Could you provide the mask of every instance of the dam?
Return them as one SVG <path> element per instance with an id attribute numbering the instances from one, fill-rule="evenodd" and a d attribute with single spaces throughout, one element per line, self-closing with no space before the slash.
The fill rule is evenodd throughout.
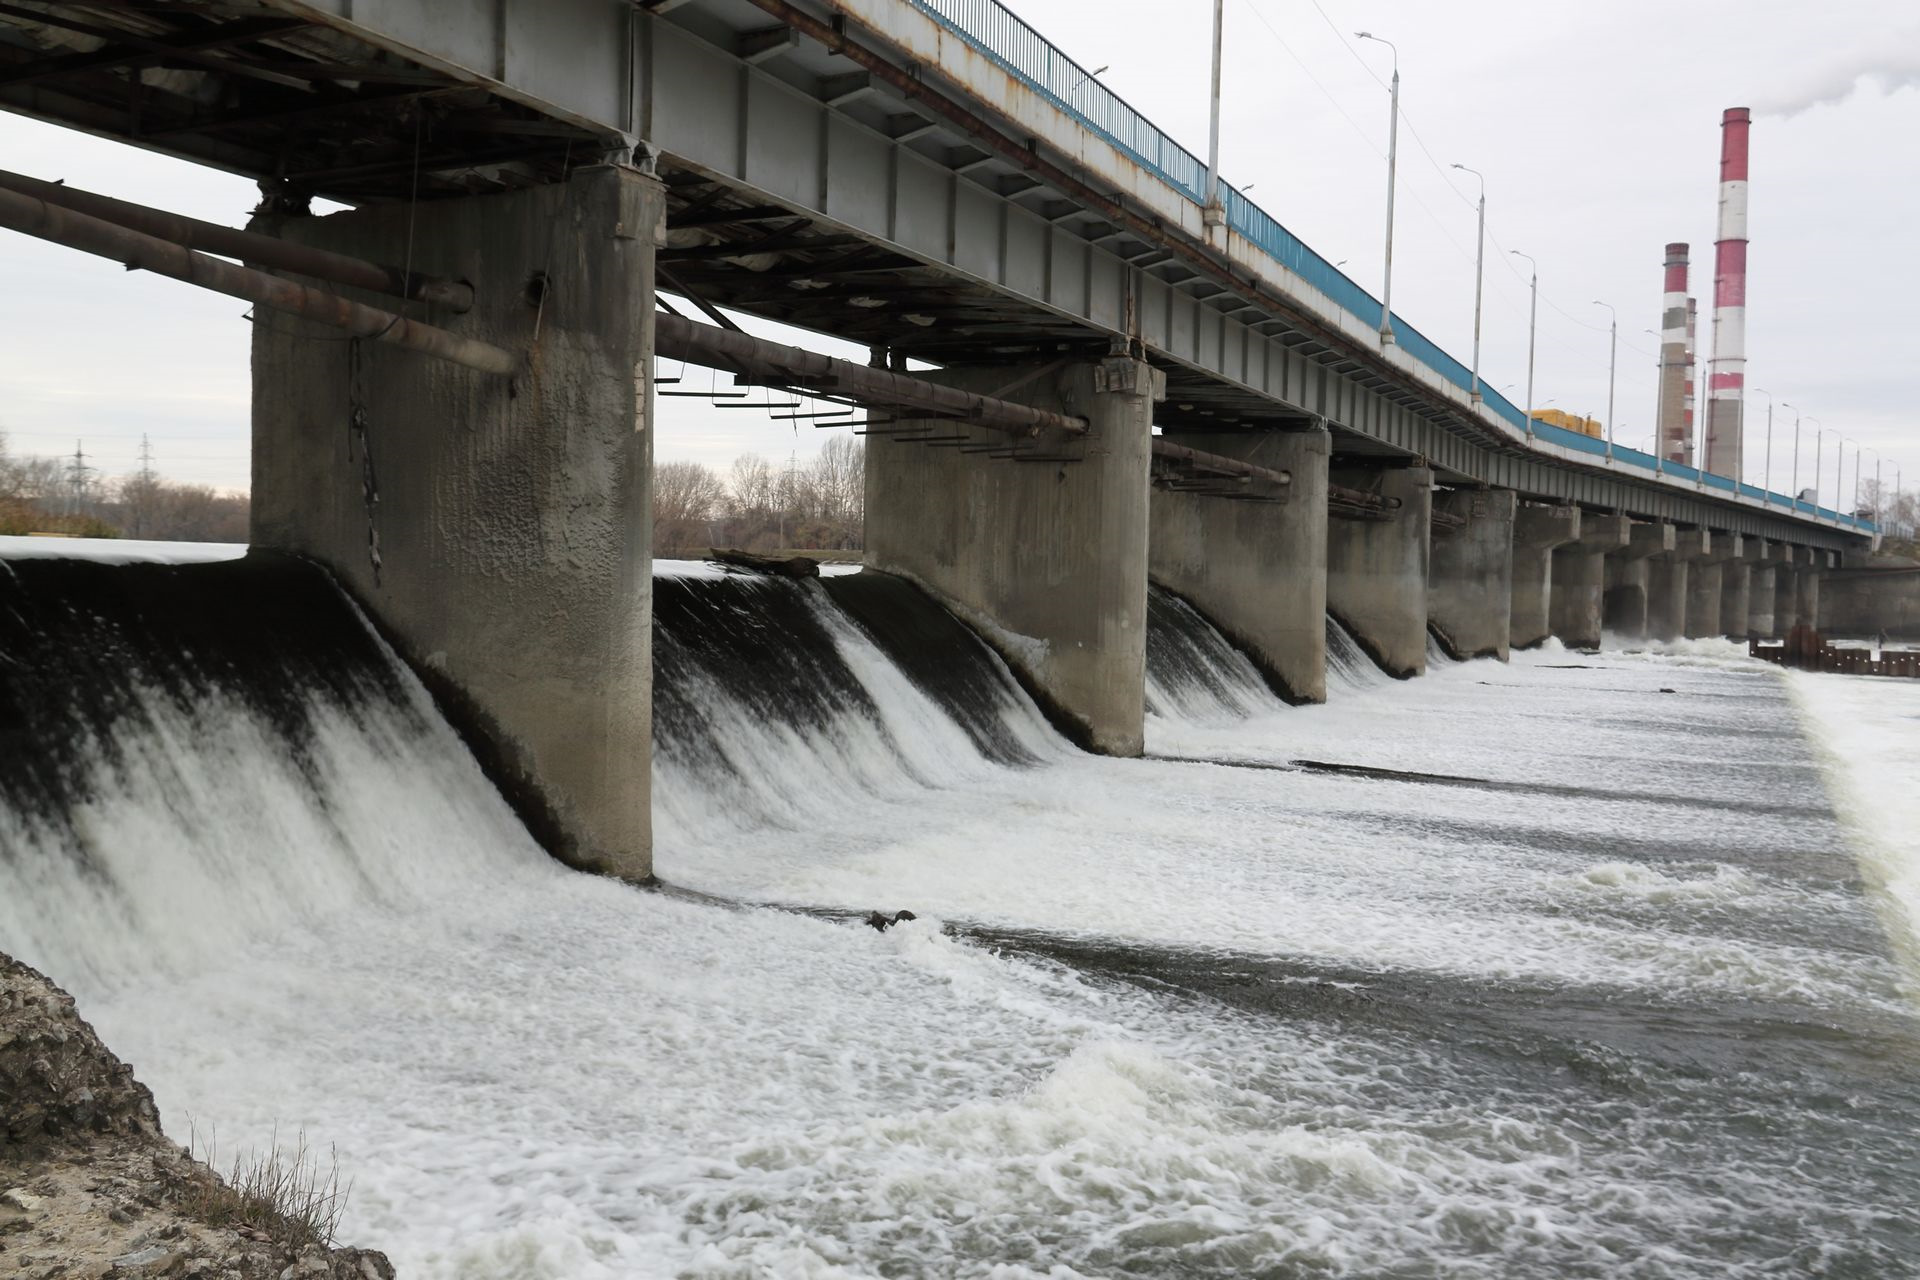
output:
<path id="1" fill-rule="evenodd" d="M 1537 420 L 994 3 L 905 0 L 180 2 L 153 6 L 0 4 L 0 107 L 257 178 L 263 198 L 241 230 L 18 173 L 0 173 L 0 226 L 251 302 L 253 528 L 247 546 L 0 537 L 0 951 L 46 973 L 153 1090 L 168 1134 L 217 1131 L 222 1148 L 325 1147 L 350 1186 L 339 1233 L 425 1278 L 1920 1275 L 1913 1134 L 1920 1129 L 1920 853 L 1909 785 L 1916 688 L 1768 666 L 1747 645 L 1869 612 L 1854 565 L 1885 533 L 1876 517 Z M 656 555 L 651 542 L 660 398 L 722 384 L 842 408 L 867 446 L 862 560 L 776 574 Z M 0 1266 L 56 1264 L 32 1230 L 0 1234 Z M 801 345 L 808 332 L 859 344 L 864 361 Z M 789 325 L 788 342 L 745 333 L 739 316 Z"/>

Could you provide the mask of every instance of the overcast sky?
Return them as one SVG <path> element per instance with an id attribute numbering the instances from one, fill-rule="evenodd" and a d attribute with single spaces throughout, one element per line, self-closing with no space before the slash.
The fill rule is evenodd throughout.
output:
<path id="1" fill-rule="evenodd" d="M 1920 477 L 1920 447 L 1911 446 L 1920 386 L 1913 299 L 1920 291 L 1920 19 L 1911 0 L 1749 0 L 1424 3 L 1412 0 L 1228 0 L 1221 171 L 1320 253 L 1378 292 L 1383 233 L 1389 50 L 1351 37 L 1366 28 L 1399 46 L 1403 108 L 1394 310 L 1464 361 L 1471 355 L 1476 185 L 1451 162 L 1484 171 L 1490 208 L 1483 377 L 1518 402 L 1525 398 L 1527 267 L 1508 250 L 1533 253 L 1542 271 L 1536 402 L 1602 417 L 1609 387 L 1605 300 L 1619 309 L 1620 333 L 1615 419 L 1619 443 L 1646 448 L 1652 436 L 1663 244 L 1691 242 L 1703 354 L 1709 351 L 1720 110 L 1753 106 L 1748 381 L 1885 456 Z M 82 437 L 91 461 L 111 475 L 133 470 L 144 431 L 165 474 L 237 489 L 247 485 L 249 372 L 244 304 L 0 231 L 0 424 L 16 452 L 70 452 Z M 1210 0 L 1015 0 L 1015 10 L 1194 151 L 1205 151 Z M 255 198 L 250 182 L 0 113 L 0 166 L 239 225 Z M 658 457 L 725 464 L 741 451 L 810 455 L 825 433 L 681 400 L 662 402 Z M 1766 398 L 1749 393 L 1749 480 L 1761 481 Z M 1776 408 L 1773 488 L 1786 489 L 1793 411 Z M 1805 424 L 1800 483 L 1813 471 L 1813 423 Z"/>

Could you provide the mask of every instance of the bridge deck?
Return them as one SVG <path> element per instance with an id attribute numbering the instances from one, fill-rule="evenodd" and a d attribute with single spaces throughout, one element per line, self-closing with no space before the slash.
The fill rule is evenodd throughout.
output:
<path id="1" fill-rule="evenodd" d="M 662 283 L 736 308 L 941 363 L 1018 362 L 1131 342 L 1167 373 L 1169 393 L 1158 419 L 1167 430 L 1280 428 L 1326 422 L 1338 453 L 1426 458 L 1442 481 L 1491 483 L 1538 497 L 1827 547 L 1855 546 L 1870 525 L 1548 426 L 1527 435 L 1523 413 L 1495 393 L 1472 404 L 1463 367 L 1396 316 L 1397 346 L 1379 347 L 1377 302 L 1230 187 L 1224 231 L 1202 225 L 1197 160 L 993 0 L 453 0 L 432 6 L 395 0 L 268 0 L 141 9 L 14 0 L 0 7 L 0 106 L 272 180 L 281 199 L 391 200 L 535 185 L 639 141 L 669 186 L 669 244 L 661 251 Z"/>

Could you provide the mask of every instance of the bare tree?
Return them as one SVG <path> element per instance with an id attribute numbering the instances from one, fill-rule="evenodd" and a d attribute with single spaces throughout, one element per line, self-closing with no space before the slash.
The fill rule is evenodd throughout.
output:
<path id="1" fill-rule="evenodd" d="M 837 548 L 857 547 L 863 543 L 864 503 L 864 444 L 857 436 L 837 434 L 829 438 L 808 470 L 808 488 L 812 498 L 812 510 L 808 513 L 831 531 L 832 545 Z"/>
<path id="2" fill-rule="evenodd" d="M 656 552 L 681 551 L 709 545 L 714 541 L 710 526 L 720 511 L 726 496 L 726 486 L 710 468 L 698 462 L 683 461 L 659 464 L 654 468 L 652 499 L 654 528 L 653 545 Z"/>
<path id="3" fill-rule="evenodd" d="M 750 453 L 737 457 L 731 467 L 728 483 L 729 511 L 735 517 L 762 518 L 777 511 L 779 481 L 772 467 L 764 457 Z"/>

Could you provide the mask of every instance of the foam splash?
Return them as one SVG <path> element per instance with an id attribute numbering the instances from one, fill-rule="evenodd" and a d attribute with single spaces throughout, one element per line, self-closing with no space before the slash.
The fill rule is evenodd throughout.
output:
<path id="1" fill-rule="evenodd" d="M 1910 984 L 1920 996 L 1920 793 L 1914 786 L 1915 741 L 1920 737 L 1920 682 L 1899 679 L 1791 672 L 1786 676 L 1795 704 L 1821 748 L 1821 758 L 1840 814 L 1853 837 L 1863 867 L 1880 892 L 1892 934 L 1905 961 Z"/>

